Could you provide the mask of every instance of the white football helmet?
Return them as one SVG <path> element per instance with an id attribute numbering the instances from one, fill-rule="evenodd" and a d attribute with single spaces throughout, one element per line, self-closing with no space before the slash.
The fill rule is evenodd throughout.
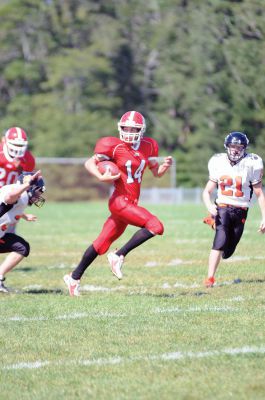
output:
<path id="1" fill-rule="evenodd" d="M 12 158 L 21 158 L 24 156 L 28 146 L 28 141 L 26 132 L 22 129 L 18 127 L 12 127 L 6 131 L 4 138 L 4 151 Z"/>
<path id="2" fill-rule="evenodd" d="M 146 128 L 145 119 L 142 114 L 136 111 L 128 111 L 123 115 L 118 123 L 118 128 L 121 140 L 126 143 L 135 144 L 140 142 L 142 138 Z M 129 128 L 133 128 L 131 132 Z"/>

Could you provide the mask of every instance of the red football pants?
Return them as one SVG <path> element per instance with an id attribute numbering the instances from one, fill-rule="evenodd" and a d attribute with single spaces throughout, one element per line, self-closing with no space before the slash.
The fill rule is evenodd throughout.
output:
<path id="1" fill-rule="evenodd" d="M 162 235 L 164 230 L 163 224 L 159 220 L 159 219 L 143 207 L 138 206 L 136 202 L 130 200 L 124 196 L 118 196 L 110 198 L 109 207 L 111 214 L 104 224 L 101 232 L 98 237 L 93 243 L 93 245 L 98 254 L 104 254 L 113 242 L 122 235 L 128 225 L 131 225 L 140 227 L 144 227 L 154 234 Z"/>

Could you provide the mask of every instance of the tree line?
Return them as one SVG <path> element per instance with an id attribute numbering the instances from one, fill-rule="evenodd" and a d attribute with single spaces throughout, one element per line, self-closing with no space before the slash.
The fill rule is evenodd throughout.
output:
<path id="1" fill-rule="evenodd" d="M 207 161 L 213 153 L 223 151 L 224 136 L 232 130 L 239 130 L 246 133 L 250 139 L 252 151 L 265 157 L 265 124 L 264 55 L 265 11 L 263 0 L 107 0 L 2 0 L 0 7 L 0 128 L 3 133 L 9 126 L 20 125 L 29 133 L 31 150 L 38 157 L 87 157 L 92 153 L 95 142 L 100 136 L 117 135 L 117 121 L 125 111 L 135 109 L 144 114 L 147 120 L 147 133 L 159 142 L 162 154 L 172 154 L 177 160 L 177 171 L 178 185 L 193 187 L 203 185 L 207 179 Z"/>

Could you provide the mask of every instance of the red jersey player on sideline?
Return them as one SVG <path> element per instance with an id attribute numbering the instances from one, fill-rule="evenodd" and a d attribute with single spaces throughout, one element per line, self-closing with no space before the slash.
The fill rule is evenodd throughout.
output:
<path id="1" fill-rule="evenodd" d="M 22 129 L 18 127 L 10 127 L 6 132 L 0 144 L 0 188 L 8 184 L 12 184 L 16 182 L 18 177 L 22 171 L 32 172 L 35 167 L 35 160 L 31 152 L 27 150 L 28 145 L 28 141 L 26 132 Z"/>
<path id="2" fill-rule="evenodd" d="M 95 241 L 86 250 L 79 264 L 71 274 L 63 276 L 71 296 L 78 296 L 80 280 L 85 271 L 98 255 L 106 253 L 112 243 L 122 235 L 128 225 L 133 225 L 140 228 L 124 246 L 119 251 L 108 253 L 108 259 L 112 272 L 118 279 L 122 279 L 122 273 L 121 269 L 125 256 L 132 250 L 154 236 L 163 234 L 164 228 L 160 220 L 146 209 L 138 205 L 141 183 L 144 171 L 147 166 L 155 177 L 162 177 L 172 164 L 172 156 L 166 157 L 160 166 L 157 161 L 158 151 L 158 144 L 154 139 L 143 136 L 146 127 L 143 115 L 135 111 L 128 111 L 121 118 L 118 124 L 120 138 L 114 137 L 102 137 L 96 144 L 94 156 L 86 161 L 85 166 L 88 172 L 103 182 L 114 182 L 114 191 L 109 201 L 109 209 L 111 214 L 105 222 L 101 232 Z M 113 176 L 108 170 L 102 176 L 97 169 L 97 163 L 103 160 L 111 160 L 119 166 L 120 174 Z"/>

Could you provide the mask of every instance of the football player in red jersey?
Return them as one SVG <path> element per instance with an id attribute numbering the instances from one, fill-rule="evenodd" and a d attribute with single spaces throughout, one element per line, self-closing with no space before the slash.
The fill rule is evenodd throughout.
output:
<path id="1" fill-rule="evenodd" d="M 71 296 L 78 296 L 80 280 L 85 271 L 98 255 L 105 254 L 112 243 L 122 235 L 128 225 L 133 225 L 140 228 L 124 246 L 119 251 L 108 253 L 108 259 L 112 272 L 118 279 L 122 279 L 122 273 L 121 269 L 125 256 L 132 250 L 154 236 L 163 234 L 164 228 L 160 220 L 146 209 L 138 205 L 143 174 L 146 167 L 150 169 L 155 177 L 162 177 L 172 164 L 172 156 L 166 157 L 160 166 L 157 161 L 159 147 L 157 142 L 149 137 L 144 137 L 146 125 L 143 115 L 136 111 L 128 111 L 121 118 L 118 124 L 119 137 L 104 137 L 98 140 L 95 147 L 94 156 L 88 159 L 85 164 L 87 171 L 101 181 L 114 183 L 114 191 L 109 200 L 109 209 L 111 214 L 105 222 L 101 232 L 94 242 L 86 250 L 79 264 L 71 274 L 65 275 L 64 280 Z M 97 163 L 103 160 L 112 160 L 118 167 L 121 172 L 113 177 L 108 170 L 102 175 L 98 172 Z"/>
<path id="2" fill-rule="evenodd" d="M 0 188 L 8 184 L 12 184 L 16 182 L 18 177 L 22 171 L 31 172 L 35 169 L 35 159 L 29 150 L 27 150 L 28 144 L 28 140 L 26 132 L 22 128 L 16 127 L 10 127 L 6 132 L 0 144 Z"/>

